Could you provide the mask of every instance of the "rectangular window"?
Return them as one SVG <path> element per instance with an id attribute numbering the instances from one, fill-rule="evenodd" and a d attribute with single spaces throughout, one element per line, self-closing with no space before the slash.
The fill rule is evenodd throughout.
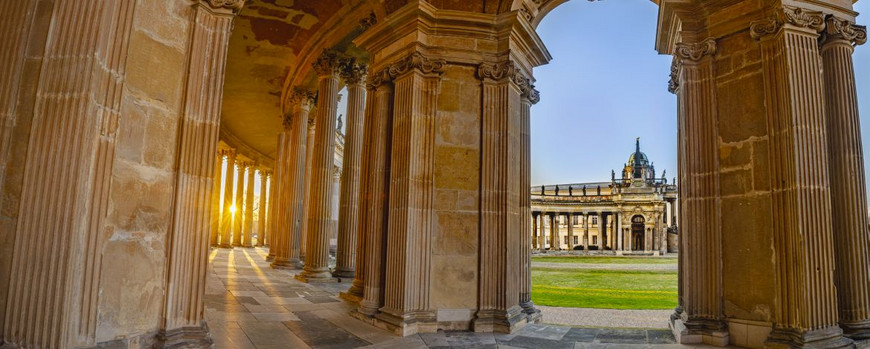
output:
<path id="1" fill-rule="evenodd" d="M 598 237 L 597 236 L 593 236 L 593 242 L 591 242 L 595 245 L 597 245 L 598 242 L 597 241 Z"/>
<path id="2" fill-rule="evenodd" d="M 592 220 L 591 223 L 594 225 L 598 223 L 598 218 L 597 216 L 593 216 L 592 218 L 591 216 Z"/>
<path id="3" fill-rule="evenodd" d="M 574 241 L 572 242 L 576 245 L 579 244 L 578 239 L 579 237 L 578 236 L 574 236 Z"/>

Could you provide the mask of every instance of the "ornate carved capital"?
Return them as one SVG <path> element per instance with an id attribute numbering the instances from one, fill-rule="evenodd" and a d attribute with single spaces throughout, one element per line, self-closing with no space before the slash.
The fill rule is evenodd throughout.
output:
<path id="1" fill-rule="evenodd" d="M 857 25 L 847 20 L 841 19 L 833 16 L 829 16 L 826 21 L 825 40 L 843 39 L 850 42 L 855 46 L 864 44 L 867 40 L 867 32 L 866 27 Z"/>
<path id="2" fill-rule="evenodd" d="M 269 169 L 261 169 L 260 172 L 262 178 L 268 178 L 272 176 L 272 171 Z"/>
<path id="3" fill-rule="evenodd" d="M 413 52 L 412 54 L 392 64 L 386 68 L 386 73 L 391 80 L 412 70 L 417 70 L 424 74 L 435 74 L 439 75 L 443 73 L 444 66 L 446 65 L 446 61 L 442 59 L 431 59 L 418 52 Z"/>
<path id="4" fill-rule="evenodd" d="M 670 79 L 668 85 L 668 91 L 672 93 L 676 93 L 679 88 L 679 78 L 680 72 L 682 68 L 682 61 L 675 56 L 673 57 L 670 74 Z"/>
<path id="5" fill-rule="evenodd" d="M 367 64 L 359 62 L 354 58 L 342 59 L 340 75 L 348 85 L 353 85 L 363 83 L 366 79 L 368 72 L 368 68 Z"/>
<path id="6" fill-rule="evenodd" d="M 240 163 L 240 168 L 249 169 L 250 169 L 257 166 L 258 165 L 254 162 L 250 161 L 245 161 Z"/>
<path id="7" fill-rule="evenodd" d="M 478 66 L 477 73 L 477 77 L 482 80 L 489 79 L 496 80 L 500 80 L 505 78 L 512 77 L 517 73 L 516 65 L 510 61 L 504 61 L 493 64 L 491 63 L 483 63 Z"/>
<path id="8" fill-rule="evenodd" d="M 532 85 L 529 89 L 523 92 L 522 97 L 528 99 L 529 101 L 532 105 L 537 104 L 540 100 L 540 95 L 539 91 L 534 88 Z"/>
<path id="9" fill-rule="evenodd" d="M 330 50 L 325 50 L 317 60 L 313 64 L 314 69 L 318 75 L 322 76 L 331 75 L 336 75 L 340 74 L 342 57 L 338 52 Z"/>
<path id="10" fill-rule="evenodd" d="M 233 12 L 237 12 L 241 10 L 244 5 L 246 0 L 199 0 L 207 4 L 211 7 L 217 9 L 224 8 L 232 10 Z"/>
<path id="11" fill-rule="evenodd" d="M 676 43 L 675 57 L 682 60 L 688 60 L 696 62 L 708 55 L 712 55 L 716 53 L 717 47 L 716 40 L 712 38 L 708 38 L 698 43 Z"/>
<path id="12" fill-rule="evenodd" d="M 782 26 L 787 24 L 795 27 L 812 29 L 817 32 L 822 32 L 825 28 L 825 14 L 819 11 L 814 11 L 792 6 L 783 6 L 773 15 L 767 18 L 761 20 L 753 21 L 750 26 L 750 34 L 752 38 L 758 40 L 768 35 L 776 33 Z"/>
<path id="13" fill-rule="evenodd" d="M 292 105 L 305 107 L 309 107 L 315 103 L 316 99 L 316 92 L 300 87 L 294 87 L 294 88 L 289 100 Z"/>

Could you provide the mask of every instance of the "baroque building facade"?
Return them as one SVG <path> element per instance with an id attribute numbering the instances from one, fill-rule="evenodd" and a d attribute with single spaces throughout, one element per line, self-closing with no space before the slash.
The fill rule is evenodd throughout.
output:
<path id="1" fill-rule="evenodd" d="M 668 182 L 663 171 L 661 178 L 657 178 L 654 166 L 640 149 L 640 138 L 618 178 L 613 170 L 610 182 L 600 182 L 535 186 L 531 187 L 532 213 L 532 250 L 569 250 L 602 251 L 598 253 L 622 255 L 626 253 L 659 255 L 678 251 L 677 228 L 677 186 Z"/>
<path id="2" fill-rule="evenodd" d="M 209 337 L 203 306 L 219 140 L 223 130 L 274 162 L 271 219 L 275 267 L 303 268 L 297 277 L 304 282 L 334 282 L 335 275 L 355 277 L 346 297 L 354 306 L 353 316 L 401 335 L 442 330 L 512 332 L 541 317 L 530 295 L 530 107 L 541 98 L 535 87 L 534 69 L 553 59 L 534 28 L 565 0 L 377 0 L 268 1 L 264 0 L 22 0 L 0 2 L 0 335 L 3 345 L 56 348 L 154 345 L 159 346 L 208 345 Z M 673 57 L 670 86 L 678 106 L 679 304 L 670 321 L 679 342 L 754 347 L 853 347 L 870 339 L 870 250 L 863 162 L 852 51 L 866 40 L 866 28 L 856 24 L 855 0 L 653 0 L 659 8 L 655 50 Z M 349 109 L 340 190 L 336 268 L 328 266 L 334 174 L 336 107 L 341 85 L 348 86 Z"/>

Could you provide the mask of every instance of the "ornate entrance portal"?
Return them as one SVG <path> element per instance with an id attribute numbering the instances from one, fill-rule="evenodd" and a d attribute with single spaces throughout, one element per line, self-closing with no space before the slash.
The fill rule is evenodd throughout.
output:
<path id="1" fill-rule="evenodd" d="M 644 243 L 645 239 L 645 218 L 641 215 L 636 215 L 632 217 L 631 231 L 632 233 L 632 251 L 644 251 L 645 249 Z"/>

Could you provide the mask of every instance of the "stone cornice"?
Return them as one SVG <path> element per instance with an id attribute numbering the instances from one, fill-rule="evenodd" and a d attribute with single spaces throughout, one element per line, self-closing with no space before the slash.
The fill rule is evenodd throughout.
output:
<path id="1" fill-rule="evenodd" d="M 358 61 L 354 58 L 349 58 L 341 61 L 340 75 L 347 85 L 355 85 L 364 83 L 368 72 L 368 65 Z"/>
<path id="2" fill-rule="evenodd" d="M 751 22 L 750 28 L 750 34 L 752 38 L 758 40 L 764 37 L 775 33 L 781 28 L 786 25 L 796 28 L 802 28 L 811 30 L 820 33 L 825 29 L 825 14 L 820 11 L 815 11 L 793 6 L 784 6 L 777 9 L 775 13 L 767 18 Z"/>
<path id="3" fill-rule="evenodd" d="M 850 42 L 855 46 L 864 44 L 867 40 L 867 31 L 865 26 L 857 25 L 848 20 L 838 18 L 833 16 L 829 16 L 826 21 L 826 27 L 824 32 L 825 36 L 825 40 L 843 39 Z"/>

